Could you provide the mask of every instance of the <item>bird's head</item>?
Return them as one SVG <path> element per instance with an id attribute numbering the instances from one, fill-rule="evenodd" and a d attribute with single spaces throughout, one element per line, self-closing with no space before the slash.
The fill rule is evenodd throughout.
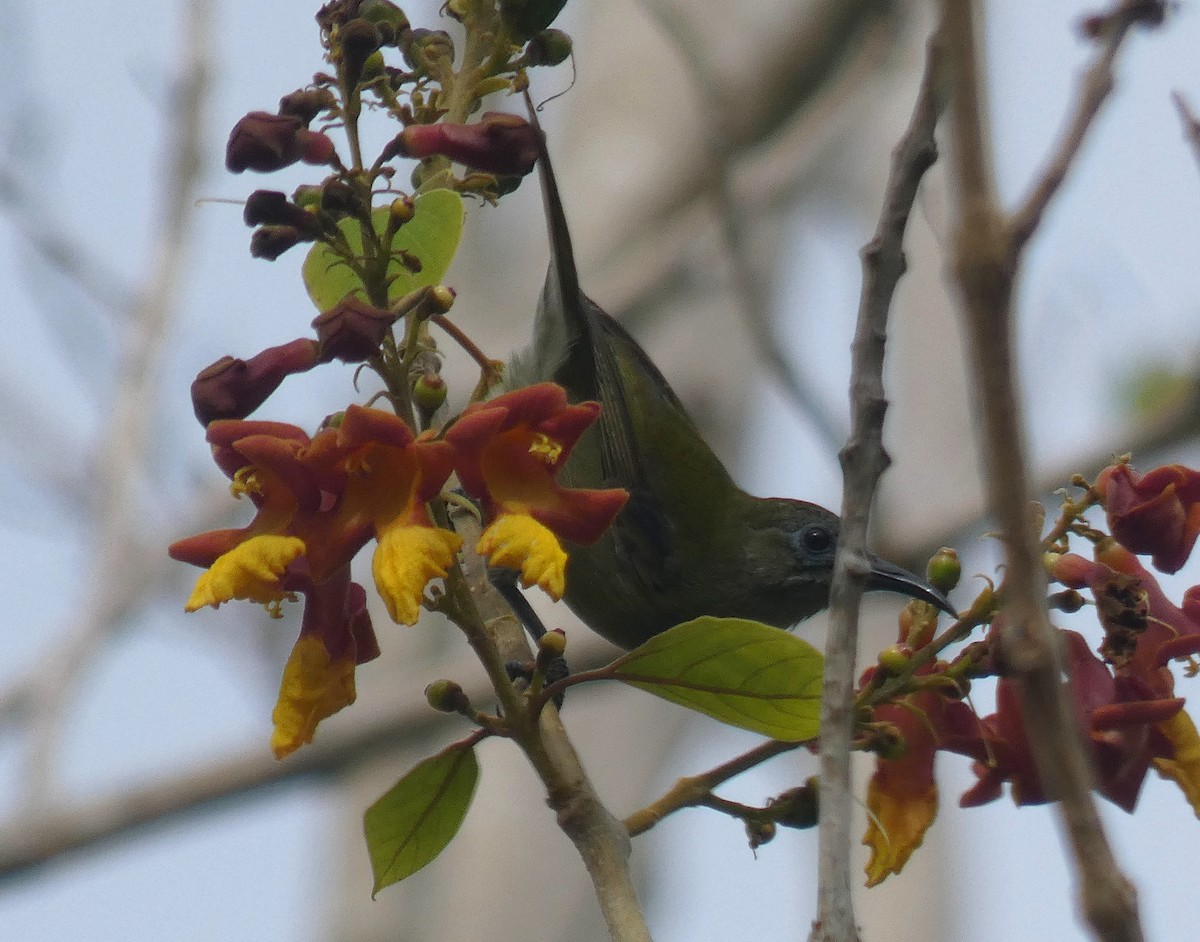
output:
<path id="1" fill-rule="evenodd" d="M 827 606 L 839 536 L 840 520 L 836 514 L 816 504 L 784 498 L 753 498 L 753 509 L 747 517 L 752 531 L 745 547 L 745 553 L 758 585 L 773 597 L 773 607 L 780 612 L 774 619 L 762 619 L 777 624 L 796 623 Z M 891 591 L 928 602 L 951 615 L 957 614 L 947 598 L 924 578 L 872 554 L 867 554 L 872 569 L 867 580 L 867 590 Z"/>

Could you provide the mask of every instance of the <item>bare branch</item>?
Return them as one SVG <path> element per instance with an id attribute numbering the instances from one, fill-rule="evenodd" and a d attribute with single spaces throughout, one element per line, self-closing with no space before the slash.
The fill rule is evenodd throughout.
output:
<path id="1" fill-rule="evenodd" d="M 1118 52 L 1129 29 L 1139 20 L 1147 16 L 1147 8 L 1159 6 L 1144 0 L 1121 4 L 1110 16 L 1090 20 L 1092 28 L 1100 32 L 1100 52 L 1081 77 L 1073 111 L 1065 129 L 1047 165 L 1022 203 L 1012 214 L 1009 223 L 1012 248 L 1019 252 L 1037 228 L 1048 205 L 1060 188 L 1100 109 L 1114 87 L 1114 65 Z"/>
<path id="2" fill-rule="evenodd" d="M 1046 607 L 1045 578 L 1035 537 L 1029 524 L 1029 489 L 1023 424 L 1012 360 L 1012 299 L 1020 254 L 1066 174 L 1111 83 L 1112 60 L 1131 23 L 1146 16 L 1146 0 L 1124 0 L 1099 21 L 1102 49 L 1084 84 L 1080 102 L 1051 163 L 1016 214 L 1006 218 L 997 203 L 984 118 L 984 102 L 973 4 L 962 0 L 942 0 L 954 94 L 952 169 L 959 190 L 954 269 L 972 349 L 972 374 L 976 379 L 991 511 L 1005 540 L 1006 586 L 1003 641 L 1006 664 L 1018 680 L 1024 723 L 1046 791 L 1057 798 L 1074 854 L 1085 913 L 1097 937 L 1112 942 L 1138 942 L 1142 937 L 1135 890 L 1117 867 L 1091 795 L 1092 773 L 1072 703 L 1060 679 L 1062 668 Z"/>
<path id="3" fill-rule="evenodd" d="M 841 454 L 845 484 L 837 559 L 831 589 L 831 625 L 827 643 L 820 740 L 821 816 L 818 851 L 818 913 L 810 938 L 814 942 L 852 942 L 858 938 L 851 896 L 850 863 L 850 828 L 853 803 L 850 758 L 853 730 L 859 606 L 869 568 L 866 546 L 869 512 L 877 483 L 889 461 L 882 444 L 882 427 L 887 404 L 883 384 L 883 367 L 888 315 L 894 290 L 905 269 L 903 237 L 922 177 L 936 159 L 935 127 L 942 108 L 940 40 L 936 34 L 929 44 L 924 74 L 910 125 L 893 153 L 883 210 L 874 237 L 862 250 L 863 282 L 854 344 L 851 383 L 852 434 Z"/>
<path id="4" fill-rule="evenodd" d="M 31 731 L 29 797 L 36 804 L 52 795 L 62 725 L 75 682 L 93 650 L 121 626 L 129 600 L 130 565 L 136 551 L 136 484 L 146 456 L 150 415 L 146 404 L 153 402 L 159 361 L 178 290 L 189 241 L 187 237 L 199 173 L 203 130 L 202 113 L 209 81 L 211 3 L 199 2 L 188 5 L 186 34 L 175 103 L 170 168 L 164 192 L 163 224 L 157 239 L 158 256 L 127 326 L 116 401 L 110 412 L 110 421 L 101 438 L 105 446 L 98 460 L 98 484 L 94 490 L 98 521 L 94 537 L 93 567 L 84 582 L 89 594 L 76 609 L 87 614 L 64 649 L 71 655 L 57 659 L 57 672 L 38 686 L 39 701 Z"/>

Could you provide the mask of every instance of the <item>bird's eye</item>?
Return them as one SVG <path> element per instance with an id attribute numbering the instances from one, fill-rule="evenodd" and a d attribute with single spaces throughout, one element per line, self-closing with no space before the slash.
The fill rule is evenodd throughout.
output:
<path id="1" fill-rule="evenodd" d="M 822 553 L 828 551 L 833 545 L 833 535 L 826 527 L 814 525 L 809 527 L 804 530 L 801 537 L 804 548 L 811 553 Z"/>

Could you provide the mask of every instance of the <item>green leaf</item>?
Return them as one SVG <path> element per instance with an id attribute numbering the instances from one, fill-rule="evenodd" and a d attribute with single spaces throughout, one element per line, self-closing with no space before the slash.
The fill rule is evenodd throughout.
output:
<path id="1" fill-rule="evenodd" d="M 366 810 L 364 817 L 364 829 L 375 880 L 372 895 L 420 870 L 440 854 L 458 831 L 473 797 L 480 769 L 471 742 L 459 742 L 418 764 Z"/>
<path id="2" fill-rule="evenodd" d="M 392 245 L 393 255 L 404 249 L 420 260 L 423 270 L 415 274 L 403 266 L 398 258 L 393 258 L 388 267 L 388 277 L 392 279 L 388 291 L 388 301 L 393 301 L 418 288 L 438 284 L 448 269 L 460 241 L 464 212 L 460 194 L 448 189 L 437 189 L 417 196 L 414 200 L 414 216 L 396 232 Z M 361 281 L 352 269 L 327 244 L 318 242 L 311 249 L 303 265 L 302 274 L 310 297 L 321 312 L 327 311 L 349 294 L 365 299 L 366 295 Z M 363 251 L 361 225 L 359 220 L 348 218 L 340 221 L 338 226 L 355 255 L 361 257 Z M 390 209 L 385 206 L 373 210 L 372 221 L 381 238 L 386 231 Z"/>
<path id="3" fill-rule="evenodd" d="M 788 632 L 755 621 L 705 616 L 668 629 L 614 662 L 611 677 L 724 722 L 782 741 L 807 741 L 818 734 L 824 657 L 813 646 Z"/>

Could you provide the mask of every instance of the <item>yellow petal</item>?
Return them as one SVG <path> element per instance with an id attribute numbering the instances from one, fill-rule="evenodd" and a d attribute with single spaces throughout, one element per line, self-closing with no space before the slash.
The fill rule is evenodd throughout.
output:
<path id="1" fill-rule="evenodd" d="M 281 759 L 312 740 L 318 723 L 355 700 L 354 659 L 348 658 L 332 661 L 321 640 L 313 636 L 302 636 L 295 644 L 284 670 L 277 704 L 272 715 L 274 726 L 271 747 L 276 757 Z"/>
<path id="2" fill-rule="evenodd" d="M 209 605 L 215 608 L 222 603 L 235 599 L 243 599 L 270 605 L 291 597 L 279 584 L 288 565 L 305 551 L 305 543 L 295 536 L 260 535 L 251 538 L 219 557 L 214 563 L 198 580 L 185 606 L 187 613 Z"/>
<path id="3" fill-rule="evenodd" d="M 433 579 L 445 576 L 462 542 L 460 537 L 450 531 L 429 526 L 397 525 L 387 529 L 379 537 L 373 561 L 373 572 L 376 585 L 392 619 L 398 623 L 412 625 L 417 622 L 425 586 Z"/>
<path id="4" fill-rule="evenodd" d="M 1174 747 L 1175 755 L 1174 759 L 1154 759 L 1154 764 L 1161 775 L 1176 781 L 1196 815 L 1200 818 L 1200 737 L 1191 718 L 1183 709 L 1172 718 L 1157 725 L 1157 729 L 1165 735 Z"/>
<path id="5" fill-rule="evenodd" d="M 530 516 L 519 514 L 502 514 L 483 532 L 476 551 L 487 558 L 491 565 L 520 570 L 522 584 L 526 587 L 536 584 L 555 600 L 561 599 L 565 589 L 565 570 L 568 557 L 553 532 Z"/>
<path id="6" fill-rule="evenodd" d="M 892 874 L 900 872 L 915 849 L 921 845 L 924 835 L 936 816 L 938 801 L 936 785 L 931 785 L 923 794 L 900 796 L 893 795 L 878 787 L 874 777 L 868 785 L 867 806 L 871 814 L 867 830 L 862 843 L 872 849 L 866 869 L 868 887 L 875 886 Z"/>

